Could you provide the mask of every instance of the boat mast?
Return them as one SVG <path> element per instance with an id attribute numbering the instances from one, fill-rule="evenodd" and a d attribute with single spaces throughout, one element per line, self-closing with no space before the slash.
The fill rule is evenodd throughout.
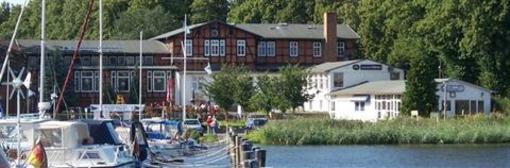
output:
<path id="1" fill-rule="evenodd" d="M 142 117 L 142 110 L 143 112 L 142 103 L 142 70 L 143 72 L 142 65 L 143 58 L 142 51 L 142 47 L 143 31 L 140 31 L 140 37 L 139 48 L 140 52 L 139 55 L 139 107 L 139 121 L 141 121 Z"/>
<path id="2" fill-rule="evenodd" d="M 184 50 L 183 51 L 184 60 L 183 71 L 183 94 L 182 98 L 183 114 L 183 124 L 186 119 L 186 78 L 187 54 L 187 46 L 186 48 L 187 40 L 187 35 L 188 31 L 187 26 L 187 17 L 185 14 L 184 21 L 184 44 L 182 44 Z"/>
<path id="3" fill-rule="evenodd" d="M 41 11 L 41 32 L 40 51 L 41 51 L 40 56 L 40 63 L 39 92 L 39 104 L 38 102 L 39 116 L 40 118 L 44 116 L 45 110 L 43 107 L 44 97 L 44 82 L 45 67 L 44 69 L 45 61 L 45 12 L 45 0 L 42 0 L 41 5 L 42 10 Z"/>
<path id="4" fill-rule="evenodd" d="M 99 106 L 100 116 L 103 117 L 102 109 L 103 101 L 103 59 L 102 42 L 103 38 L 102 25 L 102 0 L 99 0 L 99 52 L 98 50 L 99 54 Z"/>

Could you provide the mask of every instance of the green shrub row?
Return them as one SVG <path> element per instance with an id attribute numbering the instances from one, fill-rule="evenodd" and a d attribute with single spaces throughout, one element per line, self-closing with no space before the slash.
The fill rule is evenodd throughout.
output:
<path id="1" fill-rule="evenodd" d="M 310 118 L 306 118 L 286 120 L 278 120 L 270 121 L 267 125 L 260 129 L 250 132 L 246 137 L 255 143 L 266 144 L 293 145 L 325 145 L 348 144 L 436 144 L 440 143 L 451 144 L 458 144 L 475 143 L 479 144 L 488 143 L 506 143 L 510 142 L 510 117 L 504 117 L 484 116 L 480 115 L 463 118 L 441 120 L 438 122 L 433 119 L 422 119 L 418 120 L 409 118 L 402 118 L 386 121 L 380 121 L 375 123 L 354 121 L 324 119 Z"/>

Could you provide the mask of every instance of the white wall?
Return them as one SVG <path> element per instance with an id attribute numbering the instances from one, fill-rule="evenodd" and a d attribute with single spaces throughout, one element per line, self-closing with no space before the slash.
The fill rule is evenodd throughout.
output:
<path id="1" fill-rule="evenodd" d="M 318 87 L 312 88 L 307 91 L 310 94 L 315 94 L 314 98 L 309 102 L 304 103 L 304 111 L 323 112 L 330 111 L 330 103 L 331 99 L 328 95 L 330 92 L 347 87 L 359 84 L 366 81 L 371 81 L 390 80 L 390 75 L 389 66 L 376 62 L 368 60 L 364 60 L 357 63 L 338 68 L 330 71 L 326 73 L 318 74 L 313 74 L 309 79 L 309 83 Z M 354 64 L 360 65 L 364 65 L 368 64 L 375 65 L 381 65 L 383 69 L 379 70 L 360 70 L 362 69 L 354 70 L 353 67 Z M 333 82 L 334 74 L 338 72 L 343 72 L 343 77 L 344 81 L 343 86 L 345 87 L 334 87 L 334 80 Z M 396 68 L 392 68 L 392 72 L 399 72 L 399 80 L 404 80 L 404 70 Z M 323 83 L 323 87 L 320 89 L 320 83 L 314 81 L 320 79 L 328 83 L 326 84 Z M 312 105 L 310 109 L 310 104 Z"/>
<path id="2" fill-rule="evenodd" d="M 483 107 L 485 114 L 490 113 L 491 101 L 491 94 L 488 90 L 482 89 L 478 87 L 473 86 L 464 82 L 459 81 L 455 80 L 450 81 L 445 84 L 450 85 L 459 85 L 464 86 L 464 91 L 460 92 L 455 92 L 455 96 L 453 98 L 451 94 L 447 91 L 446 100 L 451 102 L 451 108 L 448 112 L 447 110 L 448 115 L 447 116 L 451 117 L 455 115 L 456 106 L 455 105 L 455 100 L 470 100 L 468 101 L 474 100 L 478 102 L 479 101 L 483 101 Z M 444 99 L 443 85 L 442 83 L 438 83 L 436 95 L 440 96 L 439 97 L 438 104 L 438 109 L 442 109 L 442 102 Z M 465 111 L 465 113 L 469 113 L 469 111 Z"/>
<path id="3" fill-rule="evenodd" d="M 190 101 L 193 97 L 193 87 L 194 83 L 201 82 L 205 82 L 205 80 L 208 80 L 209 76 L 204 72 L 187 72 L 186 77 L 186 97 L 185 102 L 186 100 L 186 105 L 190 105 Z M 183 76 L 182 72 L 178 72 L 176 75 L 176 82 L 174 94 L 175 100 L 177 105 L 182 105 L 183 86 Z M 205 95 L 201 89 L 197 88 L 196 90 L 195 88 L 195 99 L 199 99 L 206 100 L 208 99 Z"/>

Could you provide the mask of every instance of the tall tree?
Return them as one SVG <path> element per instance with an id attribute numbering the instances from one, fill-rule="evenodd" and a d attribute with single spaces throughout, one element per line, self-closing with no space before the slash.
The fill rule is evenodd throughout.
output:
<path id="1" fill-rule="evenodd" d="M 234 71 L 231 67 L 227 66 L 224 65 L 220 71 L 213 74 L 212 75 L 212 82 L 210 83 L 205 84 L 204 88 L 208 96 L 217 104 L 218 104 L 223 111 L 225 111 L 225 115 L 227 116 L 227 111 L 235 102 L 233 92 L 234 94 L 234 89 L 235 87 L 233 81 L 234 83 L 235 78 L 233 78 L 231 74 L 235 72 Z"/>
<path id="2" fill-rule="evenodd" d="M 290 109 L 294 112 L 295 108 L 302 106 L 306 102 L 312 99 L 314 95 L 309 94 L 305 91 L 309 88 L 307 88 L 307 77 L 309 73 L 305 70 L 301 69 L 298 65 L 290 65 L 284 67 L 280 69 L 279 73 L 279 77 L 278 77 L 276 86 L 279 94 L 277 96 L 277 101 L 276 105 L 279 110 L 286 113 L 286 110 Z"/>
<path id="3" fill-rule="evenodd" d="M 261 111 L 267 114 L 273 109 L 275 108 L 276 104 L 276 100 L 278 96 L 277 84 L 277 80 L 275 77 L 271 77 L 266 74 L 263 75 L 258 77 L 257 76 L 257 80 L 255 93 L 250 99 L 250 104 L 252 109 L 256 110 Z"/>
<path id="4" fill-rule="evenodd" d="M 191 22 L 194 23 L 198 23 L 205 22 L 216 19 L 225 22 L 229 11 L 229 4 L 228 0 L 193 0 L 193 1 L 190 8 L 191 8 Z"/>
<path id="5" fill-rule="evenodd" d="M 165 12 L 162 6 L 157 6 L 153 9 L 145 8 L 135 9 L 129 10 L 121 14 L 120 18 L 115 21 L 114 34 L 114 39 L 138 39 L 140 31 L 143 31 L 144 37 L 149 38 L 163 33 L 174 29 L 180 26 L 179 21 L 171 19 L 159 19 L 162 18 L 173 18 L 166 12 Z"/>
<path id="6" fill-rule="evenodd" d="M 403 98 L 402 113 L 409 115 L 411 110 L 418 110 L 420 116 L 429 116 L 432 111 L 436 109 L 437 105 L 436 89 L 437 85 L 434 80 L 437 73 L 437 59 L 428 51 L 426 46 L 423 41 L 419 40 L 419 38 L 408 38 L 404 40 L 407 44 L 402 50 L 406 51 L 410 56 L 410 68 L 408 71 L 406 83 L 406 87 Z"/>
<path id="7" fill-rule="evenodd" d="M 238 104 L 244 109 L 248 108 L 250 98 L 254 95 L 255 91 L 255 87 L 253 82 L 253 78 L 252 78 L 248 69 L 244 67 L 240 66 L 242 67 L 232 67 L 233 72 L 229 74 L 233 80 L 231 81 L 233 84 L 233 98 L 234 102 Z"/>

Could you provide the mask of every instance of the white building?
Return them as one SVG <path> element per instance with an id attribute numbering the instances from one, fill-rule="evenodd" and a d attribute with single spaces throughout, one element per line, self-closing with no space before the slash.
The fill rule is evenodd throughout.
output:
<path id="1" fill-rule="evenodd" d="M 314 98 L 311 101 L 304 103 L 304 110 L 308 112 L 326 112 L 331 110 L 333 103 L 330 98 L 329 94 L 335 91 L 348 88 L 372 81 L 391 80 L 402 80 L 404 76 L 404 72 L 402 69 L 396 68 L 383 64 L 369 60 L 349 60 L 351 61 L 333 62 L 324 63 L 313 67 L 310 70 L 312 74 L 309 78 L 310 89 L 308 89 L 308 93 L 315 94 Z"/>
<path id="2" fill-rule="evenodd" d="M 335 91 L 330 94 L 332 105 L 329 111 L 331 117 L 335 119 L 359 120 L 364 121 L 375 121 L 383 119 L 389 119 L 397 117 L 400 113 L 402 96 L 405 90 L 405 80 L 398 80 L 396 81 L 376 81 L 364 83 L 356 86 Z M 438 107 L 438 111 L 442 111 L 444 95 L 443 89 L 446 84 L 447 96 L 446 100 L 447 104 L 447 116 L 452 117 L 456 115 L 466 115 L 480 113 L 490 113 L 491 90 L 486 89 L 463 81 L 452 79 L 436 79 L 437 84 Z"/>

